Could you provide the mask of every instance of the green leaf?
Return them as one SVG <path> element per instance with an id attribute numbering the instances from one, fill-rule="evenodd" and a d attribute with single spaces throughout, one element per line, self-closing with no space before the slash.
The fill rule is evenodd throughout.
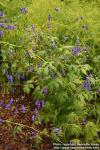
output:
<path id="1" fill-rule="evenodd" d="M 51 135 L 52 140 L 55 141 L 59 138 L 58 137 L 56 133 L 55 134 L 54 130 L 52 130 Z"/>
<path id="2" fill-rule="evenodd" d="M 43 128 L 42 135 L 46 135 L 44 136 L 48 135 L 48 132 L 46 128 L 44 130 Z"/>
<path id="3" fill-rule="evenodd" d="M 77 138 L 80 134 L 81 134 L 82 130 L 80 126 L 75 124 L 71 124 L 73 125 L 68 125 L 67 127 L 67 131 L 68 131 L 70 135 L 76 135 Z"/>
<path id="4" fill-rule="evenodd" d="M 42 140 L 41 136 L 39 135 L 41 134 L 36 134 L 35 138 L 34 139 L 35 144 L 37 144 L 37 145 L 41 144 Z"/>
<path id="5" fill-rule="evenodd" d="M 28 80 L 24 85 L 23 89 L 25 93 L 26 91 L 27 94 L 30 93 L 31 89 L 34 89 L 34 86 L 32 82 L 34 82 L 32 80 Z"/>
<path id="6" fill-rule="evenodd" d="M 97 129 L 96 125 L 92 122 L 89 122 L 85 125 L 84 130 L 84 134 L 87 142 L 88 141 L 92 141 L 94 137 L 97 137 Z"/>
<path id="7" fill-rule="evenodd" d="M 22 133 L 22 127 L 20 126 L 16 126 L 13 130 L 14 137 L 17 133 L 18 135 L 21 131 Z"/>

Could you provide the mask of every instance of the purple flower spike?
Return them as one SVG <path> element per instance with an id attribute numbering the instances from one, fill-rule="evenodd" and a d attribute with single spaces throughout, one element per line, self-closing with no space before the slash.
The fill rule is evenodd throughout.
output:
<path id="1" fill-rule="evenodd" d="M 35 139 L 36 133 L 37 132 L 31 132 L 31 134 L 29 138 L 32 140 L 34 137 Z"/>
<path id="2" fill-rule="evenodd" d="M 33 23 L 32 28 L 33 31 L 35 29 L 35 25 Z"/>
<path id="3" fill-rule="evenodd" d="M 49 22 L 51 19 L 51 15 L 49 13 L 48 18 Z"/>
<path id="4" fill-rule="evenodd" d="M 31 74 L 33 71 L 33 66 L 31 64 L 29 71 Z"/>
<path id="5" fill-rule="evenodd" d="M 9 102 L 10 105 L 11 103 L 11 106 L 14 102 L 13 98 L 11 98 Z"/>
<path id="6" fill-rule="evenodd" d="M 35 113 L 37 116 L 38 112 L 38 111 L 35 107 Z"/>
<path id="7" fill-rule="evenodd" d="M 65 71 L 63 69 L 62 74 L 63 78 L 65 75 Z"/>
<path id="8" fill-rule="evenodd" d="M 4 24 L 0 23 L 0 27 L 3 28 L 5 27 Z"/>
<path id="9" fill-rule="evenodd" d="M 84 84 L 83 82 L 82 89 L 86 88 L 86 84 L 87 86 L 86 81 Z"/>
<path id="10" fill-rule="evenodd" d="M 37 106 L 38 110 L 40 109 L 40 101 Z"/>
<path id="11" fill-rule="evenodd" d="M 60 135 L 61 133 L 61 128 L 55 128 L 54 130 L 57 135 Z"/>
<path id="12" fill-rule="evenodd" d="M 35 107 L 36 105 L 39 111 L 40 108 L 40 104 L 39 100 L 36 100 L 35 103 Z"/>
<path id="13" fill-rule="evenodd" d="M 53 71 L 51 75 L 52 77 L 53 80 L 55 77 L 55 73 Z"/>
<path id="14" fill-rule="evenodd" d="M 0 120 L 0 125 L 2 125 L 4 121 L 1 117 Z"/>
<path id="15" fill-rule="evenodd" d="M 26 7 L 23 8 L 23 9 L 25 13 L 28 13 L 28 11 Z"/>
<path id="16" fill-rule="evenodd" d="M 12 75 L 8 75 L 7 79 L 8 77 L 8 82 L 11 83 L 13 83 L 13 76 Z"/>
<path id="17" fill-rule="evenodd" d="M 10 110 L 11 106 L 12 105 L 8 103 L 5 108 L 6 110 Z"/>
<path id="18" fill-rule="evenodd" d="M 32 122 L 34 122 L 35 118 L 34 114 L 32 117 Z"/>
<path id="19" fill-rule="evenodd" d="M 22 77 L 23 82 L 25 79 L 25 74 L 23 72 Z"/>
<path id="20" fill-rule="evenodd" d="M 56 44 L 54 40 L 51 45 L 51 48 L 54 49 L 56 48 Z"/>
<path id="21" fill-rule="evenodd" d="M 86 28 L 84 27 L 86 26 L 82 25 L 82 29 Z"/>
<path id="22" fill-rule="evenodd" d="M 39 100 L 36 100 L 35 102 L 35 106 L 37 106 L 39 102 Z"/>
<path id="23" fill-rule="evenodd" d="M 86 25 L 86 30 L 88 30 L 88 25 Z"/>
<path id="24" fill-rule="evenodd" d="M 38 66 L 39 68 L 42 67 L 42 63 L 40 63 L 42 62 L 38 63 Z"/>
<path id="25" fill-rule="evenodd" d="M 3 22 L 6 23 L 8 22 L 7 19 L 3 19 Z"/>
<path id="26" fill-rule="evenodd" d="M 14 110 L 15 115 L 17 112 L 18 114 L 18 110 L 17 106 Z"/>
<path id="27" fill-rule="evenodd" d="M 77 56 L 78 52 L 76 48 L 72 48 L 72 51 L 75 56 L 76 54 Z"/>
<path id="28" fill-rule="evenodd" d="M 20 7 L 21 14 L 22 13 L 24 13 L 24 11 L 22 7 Z"/>
<path id="29" fill-rule="evenodd" d="M 4 16 L 4 14 L 1 10 L 0 13 L 0 17 Z"/>
<path id="30" fill-rule="evenodd" d="M 9 77 L 10 82 L 13 82 L 13 76 L 11 74 Z"/>
<path id="31" fill-rule="evenodd" d="M 83 89 L 87 88 L 89 92 L 90 91 L 92 90 L 90 84 L 88 82 L 84 82 L 82 86 L 82 90 Z"/>
<path id="32" fill-rule="evenodd" d="M 31 132 L 32 137 L 33 136 L 36 136 L 36 132 Z"/>
<path id="33" fill-rule="evenodd" d="M 44 99 L 42 99 L 42 107 L 44 107 Z"/>
<path id="34" fill-rule="evenodd" d="M 51 28 L 51 24 L 49 22 L 47 25 L 48 30 L 49 29 Z"/>
<path id="35" fill-rule="evenodd" d="M 8 25 L 8 30 L 13 30 L 15 27 L 11 25 Z"/>
<path id="36" fill-rule="evenodd" d="M 32 50 L 35 51 L 36 49 L 36 47 L 33 47 Z"/>
<path id="37" fill-rule="evenodd" d="M 20 10 L 22 14 L 27 13 L 28 13 L 28 11 L 26 7 L 22 8 L 21 6 L 20 9 Z"/>
<path id="38" fill-rule="evenodd" d="M 88 84 L 87 87 L 88 91 L 91 91 L 92 90 L 90 84 Z"/>
<path id="39" fill-rule="evenodd" d="M 21 108 L 22 113 L 25 113 L 26 112 L 26 108 L 23 104 L 22 106 L 22 110 Z"/>
<path id="40" fill-rule="evenodd" d="M 43 89 L 43 92 L 45 96 L 48 94 L 48 88 L 47 87 Z"/>
<path id="41" fill-rule="evenodd" d="M 82 50 L 81 47 L 76 47 L 72 48 L 72 51 L 75 56 L 79 54 L 78 53 Z"/>
<path id="42" fill-rule="evenodd" d="M 3 31 L 0 31 L 0 38 L 4 37 L 3 36 Z"/>
<path id="43" fill-rule="evenodd" d="M 0 101 L 0 108 L 3 104 L 3 101 Z"/>

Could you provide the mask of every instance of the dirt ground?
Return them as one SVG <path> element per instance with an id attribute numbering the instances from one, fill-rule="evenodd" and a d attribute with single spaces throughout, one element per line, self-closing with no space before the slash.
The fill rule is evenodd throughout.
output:
<path id="1" fill-rule="evenodd" d="M 23 124 L 27 126 L 32 126 L 32 119 L 31 121 L 32 116 L 34 113 L 34 100 L 32 96 L 31 95 L 19 94 L 0 94 L 0 102 L 2 101 L 3 103 L 1 107 L 0 105 L 0 117 L 5 120 L 8 119 L 17 123 L 19 123 Z M 2 123 L 4 124 L 0 124 L 0 150 L 52 150 L 52 143 L 50 138 L 45 136 L 44 135 L 43 140 L 41 144 L 40 143 L 40 148 L 37 148 L 34 143 L 34 139 L 32 136 L 32 134 L 33 130 L 26 127 L 22 128 L 22 131 L 19 133 L 14 134 L 13 129 L 17 126 L 14 124 L 10 124 Z M 10 110 L 6 110 L 5 107 L 8 103 L 11 98 L 15 99 L 14 100 L 14 103 Z M 30 109 L 25 113 L 21 113 L 20 109 L 23 104 Z M 38 130 L 42 131 L 45 127 L 46 126 L 42 124 L 42 126 L 40 125 L 36 127 Z M 49 125 L 46 127 L 50 134 L 50 127 Z M 15 111 L 15 108 L 17 105 L 18 111 L 19 112 Z"/>

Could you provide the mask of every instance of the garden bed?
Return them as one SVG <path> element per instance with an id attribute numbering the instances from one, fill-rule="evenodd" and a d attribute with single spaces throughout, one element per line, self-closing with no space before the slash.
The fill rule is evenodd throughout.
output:
<path id="1" fill-rule="evenodd" d="M 34 129 L 31 128 L 32 124 L 32 116 L 34 113 L 34 109 L 35 109 L 34 105 L 34 101 L 33 97 L 29 94 L 16 94 L 18 93 L 10 94 L 2 94 L 4 93 L 0 94 L 0 99 L 2 99 L 2 105 L 0 108 L 0 116 L 5 120 L 9 120 L 9 121 L 1 125 L 0 126 L 0 150 L 5 150 L 3 149 L 10 150 L 31 150 L 40 149 L 35 145 L 34 144 L 34 134 L 36 134 Z M 41 145 L 40 143 L 40 148 L 42 150 L 48 150 L 52 148 L 52 145 L 51 138 L 47 136 L 42 136 L 43 140 Z M 35 129 L 38 131 L 42 131 L 45 127 L 48 131 L 50 135 L 50 125 L 43 125 L 41 122 L 41 124 L 36 126 Z M 10 110 L 6 110 L 5 107 L 9 102 L 10 99 L 14 98 L 14 102 L 11 109 Z M 25 106 L 30 108 L 29 111 L 25 112 L 26 113 L 21 112 L 21 106 L 23 105 L 23 101 Z M 17 107 L 18 109 L 18 111 L 14 109 Z M 22 128 L 20 128 L 21 126 L 22 124 Z M 19 129 L 17 128 L 18 126 L 19 128 Z M 12 122 L 9 122 L 10 121 Z"/>

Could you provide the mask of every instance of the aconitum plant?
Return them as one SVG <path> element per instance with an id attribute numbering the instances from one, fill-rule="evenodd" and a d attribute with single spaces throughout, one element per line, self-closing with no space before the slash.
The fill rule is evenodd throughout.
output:
<path id="1" fill-rule="evenodd" d="M 3 11 L 0 11 L 0 16 L 1 18 L 4 14 Z"/>
<path id="2" fill-rule="evenodd" d="M 4 37 L 3 36 L 3 31 L 0 31 L 0 38 Z"/>
<path id="3" fill-rule="evenodd" d="M 22 104 L 21 111 L 22 113 L 26 113 L 26 107 L 23 105 Z"/>
<path id="4" fill-rule="evenodd" d="M 10 25 L 8 25 L 8 30 L 13 30 L 14 28 L 14 26 Z"/>
<path id="5" fill-rule="evenodd" d="M 5 107 L 6 110 L 10 110 L 11 108 L 11 104 L 9 102 Z"/>
<path id="6" fill-rule="evenodd" d="M 29 96 L 25 101 L 20 98 L 19 102 L 20 106 L 17 108 L 15 99 L 11 97 L 8 102 L 3 103 L 1 98 L 0 100 L 0 110 L 8 112 L 13 111 L 14 117 L 17 115 L 28 116 L 29 121 L 27 125 L 22 125 L 31 129 L 36 133 L 36 140 L 34 140 L 37 144 L 43 136 L 41 135 L 48 136 L 52 141 L 60 141 L 64 143 L 72 140 L 73 141 L 77 140 L 79 143 L 100 142 L 99 137 L 99 130 L 100 118 L 99 107 L 100 103 L 98 99 L 100 98 L 100 64 L 99 66 L 100 59 L 99 46 L 100 48 L 99 31 L 100 29 L 98 21 L 100 17 L 99 8 L 95 12 L 96 8 L 95 2 L 87 5 L 88 1 L 83 8 L 78 0 L 69 2 L 65 1 L 62 2 L 57 0 L 57 2 L 51 1 L 51 4 L 48 0 L 40 1 L 27 2 L 7 1 L 0 11 L 0 54 L 2 56 L 0 68 L 4 72 L 0 71 L 0 82 L 7 85 L 4 89 L 9 93 L 14 90 L 16 85 L 22 94 L 29 94 L 33 97 L 33 101 Z M 50 125 L 50 134 L 47 129 L 38 132 L 36 127 L 45 125 L 45 129 Z M 6 120 L 2 116 L 0 119 L 0 124 L 4 123 L 2 119 Z M 9 119 L 15 121 L 13 117 Z M 91 7 L 93 9 L 89 12 Z M 36 131 L 32 128 L 36 128 Z M 16 94 L 15 90 L 14 94 Z"/>

